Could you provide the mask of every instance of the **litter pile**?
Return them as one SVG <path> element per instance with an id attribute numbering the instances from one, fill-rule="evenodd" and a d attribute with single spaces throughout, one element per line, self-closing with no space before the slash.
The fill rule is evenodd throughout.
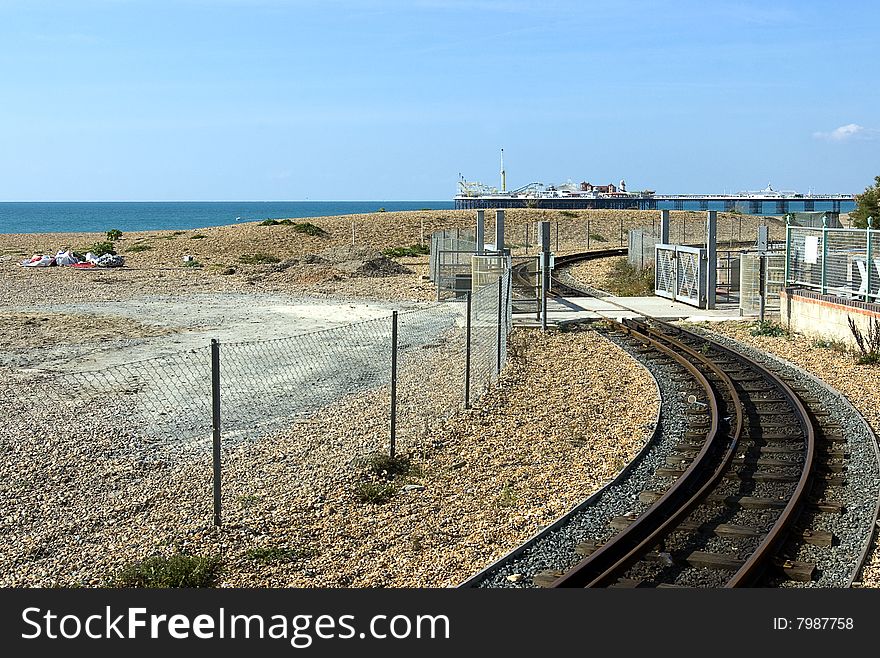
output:
<path id="1" fill-rule="evenodd" d="M 54 256 L 36 254 L 29 259 L 21 261 L 20 265 L 24 267 L 35 267 L 68 266 L 80 269 L 87 269 L 97 267 L 109 268 L 114 267 L 120 267 L 124 265 L 124 257 L 116 254 L 105 254 L 97 256 L 90 251 L 84 255 L 68 250 L 60 250 Z"/>

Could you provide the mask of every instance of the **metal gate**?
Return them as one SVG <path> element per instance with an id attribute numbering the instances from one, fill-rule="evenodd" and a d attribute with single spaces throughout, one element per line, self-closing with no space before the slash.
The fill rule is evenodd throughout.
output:
<path id="1" fill-rule="evenodd" d="M 707 251 L 703 248 L 664 244 L 656 244 L 655 249 L 655 294 L 701 308 L 705 308 L 707 303 L 706 284 Z"/>

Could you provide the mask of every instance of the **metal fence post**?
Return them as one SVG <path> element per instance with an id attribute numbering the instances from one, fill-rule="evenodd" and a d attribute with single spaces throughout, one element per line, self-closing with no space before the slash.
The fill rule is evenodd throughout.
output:
<path id="1" fill-rule="evenodd" d="M 591 223 L 589 218 L 587 218 L 587 240 L 586 247 L 588 251 L 590 249 L 591 231 Z"/>
<path id="2" fill-rule="evenodd" d="M 786 228 L 785 251 L 784 278 L 783 289 L 788 286 L 790 275 L 790 264 L 791 242 L 791 228 L 790 217 L 786 215 Z"/>
<path id="3" fill-rule="evenodd" d="M 827 215 L 823 214 L 822 223 L 823 223 L 822 232 L 822 256 L 821 279 L 821 294 L 825 295 L 827 291 L 827 253 L 828 255 L 827 242 L 828 229 L 827 226 Z"/>
<path id="4" fill-rule="evenodd" d="M 497 323 L 497 345 L 496 368 L 496 375 L 500 375 L 501 367 L 501 351 L 502 329 L 502 317 L 503 275 L 500 275 L 498 279 L 498 289 L 497 300 L 498 304 Z"/>
<path id="5" fill-rule="evenodd" d="M 464 395 L 464 405 L 465 409 L 470 409 L 470 388 L 471 366 L 471 345 L 472 323 L 471 317 L 472 311 L 472 292 L 467 290 L 466 297 L 466 335 L 465 358 L 465 372 Z"/>
<path id="6" fill-rule="evenodd" d="M 620 221 L 619 238 L 620 243 L 619 246 L 622 247 L 624 243 L 623 240 L 623 224 L 624 222 L 623 217 L 620 217 Z"/>
<path id="7" fill-rule="evenodd" d="M 871 275 L 873 267 L 871 232 L 873 225 L 873 217 L 867 217 L 866 234 L 866 288 L 865 301 L 870 303 L 871 285 Z"/>
<path id="8" fill-rule="evenodd" d="M 221 437 L 220 370 L 219 341 L 211 338 L 211 380 L 212 402 L 212 429 L 213 451 L 213 522 L 216 527 L 221 527 Z"/>
<path id="9" fill-rule="evenodd" d="M 391 458 L 395 458 L 396 440 L 396 410 L 397 388 L 397 370 L 398 336 L 398 312 L 395 310 L 392 315 L 392 344 L 391 361 L 390 422 L 390 447 L 389 454 Z"/>

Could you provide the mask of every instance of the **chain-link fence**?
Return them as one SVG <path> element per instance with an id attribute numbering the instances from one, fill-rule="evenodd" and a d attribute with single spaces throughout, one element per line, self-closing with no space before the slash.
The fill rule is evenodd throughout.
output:
<path id="1" fill-rule="evenodd" d="M 511 322 L 511 280 L 509 268 L 495 280 L 460 299 L 326 330 L 273 340 L 217 343 L 148 360 L 88 371 L 8 370 L 0 382 L 0 447 L 2 451 L 0 501 L 4 514 L 0 520 L 0 582 L 20 582 L 9 575 L 23 569 L 35 575 L 34 563 L 67 550 L 81 552 L 80 562 L 105 556 L 107 545 L 140 546 L 159 535 L 168 539 L 204 533 L 218 512 L 231 528 L 297 523 L 297 519 L 277 518 L 279 495 L 296 502 L 293 508 L 307 510 L 341 491 L 349 492 L 364 470 L 364 459 L 374 454 L 414 454 L 430 446 L 441 422 L 480 398 L 505 364 Z M 215 507 L 214 484 L 221 483 L 221 507 Z M 212 477 L 219 464 L 221 478 Z"/>

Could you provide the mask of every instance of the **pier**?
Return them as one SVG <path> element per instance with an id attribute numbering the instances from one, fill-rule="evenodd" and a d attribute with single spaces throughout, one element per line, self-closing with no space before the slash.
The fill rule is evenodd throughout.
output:
<path id="1" fill-rule="evenodd" d="M 782 215 L 792 212 L 847 212 L 855 208 L 855 195 L 837 194 L 775 195 L 713 194 L 682 194 L 626 195 L 589 197 L 583 196 L 518 196 L 498 194 L 477 196 L 457 195 L 454 200 L 455 209 L 534 208 L 543 209 L 589 209 L 680 210 L 736 212 L 755 215 Z"/>

